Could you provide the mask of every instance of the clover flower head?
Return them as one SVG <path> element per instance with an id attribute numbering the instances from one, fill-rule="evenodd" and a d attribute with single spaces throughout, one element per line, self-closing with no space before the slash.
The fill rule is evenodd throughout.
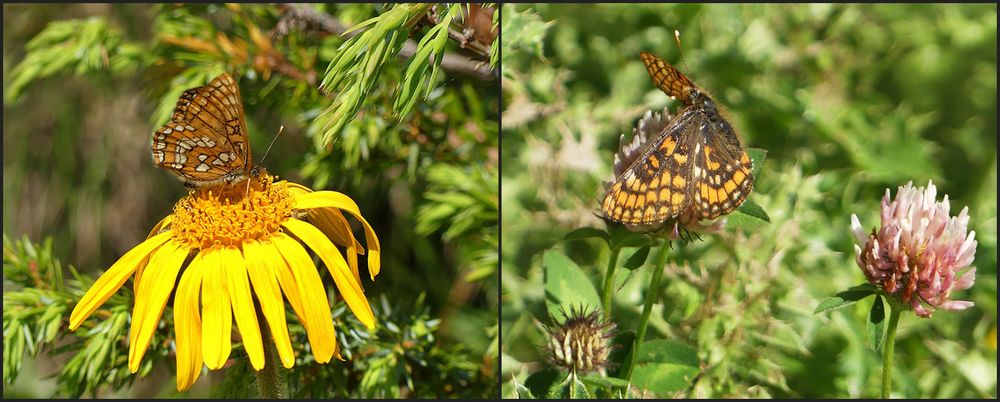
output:
<path id="1" fill-rule="evenodd" d="M 859 243 L 855 244 L 856 262 L 870 282 L 887 294 L 910 306 L 919 317 L 929 318 L 935 309 L 961 310 L 975 305 L 970 301 L 951 300 L 951 292 L 970 288 L 975 280 L 975 267 L 971 267 L 976 251 L 975 231 L 967 231 L 969 222 L 968 207 L 963 208 L 957 216 L 950 216 L 950 208 L 947 194 L 941 202 L 936 201 L 936 188 L 931 181 L 927 187 L 914 188 L 911 181 L 900 187 L 893 201 L 887 188 L 881 203 L 881 225 L 867 234 L 856 215 L 852 215 L 851 227 Z"/>

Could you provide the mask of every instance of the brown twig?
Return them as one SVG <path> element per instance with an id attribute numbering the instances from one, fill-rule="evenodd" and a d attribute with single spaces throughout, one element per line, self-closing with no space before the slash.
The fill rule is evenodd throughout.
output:
<path id="1" fill-rule="evenodd" d="M 317 11 L 307 4 L 290 3 L 281 5 L 286 12 L 277 25 L 275 35 L 284 36 L 293 29 L 302 29 L 308 27 L 316 29 L 348 39 L 362 32 L 359 30 L 344 34 L 348 28 L 338 20 L 327 14 Z M 440 67 L 448 72 L 461 74 L 485 81 L 495 81 L 498 77 L 489 67 L 487 62 L 479 61 L 460 55 L 447 53 L 443 56 Z M 407 59 L 412 57 L 416 53 L 417 43 L 409 38 L 404 44 L 398 55 Z M 463 34 L 456 32 L 455 34 L 465 39 Z M 485 53 L 488 58 L 489 52 L 488 48 Z M 465 41 L 470 44 L 478 42 L 471 42 Z M 450 37 L 452 33 L 450 29 L 449 33 Z"/>
<path id="2" fill-rule="evenodd" d="M 293 29 L 302 29 L 308 26 L 312 26 L 326 32 L 340 36 L 348 29 L 345 25 L 325 14 L 320 13 L 313 9 L 308 4 L 282 4 L 278 7 L 286 11 L 277 25 L 276 34 L 280 37 L 287 35 Z M 346 37 L 348 38 L 354 36 L 358 32 L 353 32 Z"/>
<path id="3" fill-rule="evenodd" d="M 483 57 L 488 58 L 490 50 L 486 45 L 474 40 L 470 41 L 472 33 L 471 29 L 466 29 L 466 33 L 460 32 L 453 28 L 449 27 L 448 31 L 449 37 L 457 42 L 461 48 L 468 49 Z"/>

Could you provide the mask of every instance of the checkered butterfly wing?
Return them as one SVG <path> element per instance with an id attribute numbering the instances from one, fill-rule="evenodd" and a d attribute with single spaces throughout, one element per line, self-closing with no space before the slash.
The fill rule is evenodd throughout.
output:
<path id="1" fill-rule="evenodd" d="M 646 67 L 650 78 L 658 88 L 672 97 L 677 99 L 686 105 L 691 105 L 690 93 L 698 87 L 681 72 L 658 57 L 647 52 L 640 52 L 640 57 Z"/>
<path id="2" fill-rule="evenodd" d="M 228 73 L 223 73 L 204 86 L 187 90 L 180 97 L 169 122 L 152 135 L 152 157 L 155 164 L 176 174 L 188 185 L 206 186 L 239 181 L 250 171 L 251 157 L 240 93 L 234 79 Z"/>
<path id="3" fill-rule="evenodd" d="M 721 124 L 705 124 L 698 127 L 703 131 L 708 131 L 699 136 L 707 141 L 694 156 L 696 188 L 693 189 L 693 201 L 700 219 L 712 219 L 730 213 L 742 204 L 753 188 L 754 182 L 751 159 L 741 146 L 738 139 L 727 122 L 721 120 Z"/>
<path id="4" fill-rule="evenodd" d="M 667 94 L 681 101 L 686 106 L 681 117 L 691 115 L 690 127 L 692 132 L 683 134 L 683 141 L 693 144 L 693 171 L 691 175 L 692 185 L 690 189 L 691 201 L 700 219 L 711 219 L 730 213 L 740 205 L 753 188 L 754 179 L 751 172 L 751 160 L 740 144 L 734 128 L 722 115 L 721 109 L 707 93 L 696 85 L 681 72 L 658 57 L 646 52 L 641 52 L 640 56 L 654 84 Z"/>
<path id="5" fill-rule="evenodd" d="M 733 211 L 742 203 L 753 188 L 754 179 L 751 172 L 751 161 L 741 145 L 734 129 L 722 115 L 720 109 L 708 95 L 677 69 L 650 53 L 642 52 L 640 56 L 652 81 L 659 89 L 682 102 L 684 107 L 667 125 L 657 138 L 616 181 L 610 188 L 601 206 L 608 220 L 629 224 L 657 223 L 684 214 L 690 207 L 698 219 L 712 219 Z"/>
<path id="6" fill-rule="evenodd" d="M 690 120 L 696 116 L 689 113 L 675 117 L 647 147 L 645 151 L 623 172 L 609 188 L 602 203 L 602 210 L 608 220 L 626 224 L 646 224 L 660 222 L 679 215 L 690 201 L 689 176 L 694 160 L 689 156 L 693 146 Z"/>

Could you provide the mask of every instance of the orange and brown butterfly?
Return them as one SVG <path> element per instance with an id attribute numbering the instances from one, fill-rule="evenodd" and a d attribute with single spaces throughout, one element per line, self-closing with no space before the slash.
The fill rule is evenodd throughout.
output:
<path id="1" fill-rule="evenodd" d="M 178 175 L 188 186 L 199 187 L 229 184 L 245 180 L 248 175 L 256 175 L 258 168 L 251 172 L 251 154 L 240 92 L 233 77 L 224 72 L 206 85 L 186 90 L 180 97 L 169 122 L 154 133 L 151 139 L 153 163 Z"/>
<path id="2" fill-rule="evenodd" d="M 742 146 L 734 128 L 722 115 L 721 107 L 714 102 L 709 95 L 678 70 L 661 59 L 647 52 L 641 52 L 640 56 L 652 80 L 657 87 L 684 105 L 666 126 L 609 188 L 602 203 L 602 210 L 607 220 L 630 225 L 655 224 L 685 216 L 698 220 L 713 219 L 731 212 L 741 205 L 753 188 L 752 162 Z"/>

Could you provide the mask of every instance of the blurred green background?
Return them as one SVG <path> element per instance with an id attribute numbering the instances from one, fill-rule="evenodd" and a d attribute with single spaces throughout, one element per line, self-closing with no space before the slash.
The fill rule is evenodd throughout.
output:
<path id="1" fill-rule="evenodd" d="M 769 151 L 750 200 L 762 205 L 772 222 L 752 232 L 727 232 L 672 250 L 646 339 L 671 339 L 696 347 L 701 364 L 699 378 L 686 387 L 661 397 L 763 397 L 808 398 L 873 397 L 879 393 L 882 358 L 867 346 L 865 320 L 872 298 L 832 314 L 812 315 L 820 300 L 866 280 L 855 262 L 849 216 L 856 213 L 866 228 L 877 226 L 879 202 L 887 188 L 894 195 L 908 180 L 921 187 L 933 180 L 940 198 L 947 193 L 953 216 L 967 205 L 978 244 L 976 285 L 952 297 L 976 302 L 974 308 L 960 312 L 938 311 L 931 320 L 904 313 L 897 335 L 894 397 L 996 398 L 997 256 L 996 250 L 997 160 L 997 8 L 996 4 L 768 5 L 519 4 L 502 6 L 502 179 L 501 322 L 502 395 L 510 398 L 529 376 L 547 366 L 539 349 L 546 342 L 537 323 L 546 321 L 542 252 L 551 249 L 570 257 L 599 289 L 610 253 L 599 239 L 563 240 L 565 233 L 582 226 L 605 227 L 597 214 L 620 134 L 629 133 L 644 111 L 677 106 L 651 83 L 637 54 L 650 50 L 683 71 L 727 110 L 745 145 Z M 612 310 L 621 330 L 635 330 L 649 268 L 620 274 Z M 685 61 L 673 39 L 679 29 Z"/>
<path id="2" fill-rule="evenodd" d="M 290 9 L 283 5 L 212 5 L 4 4 L 3 228 L 5 237 L 5 294 L 25 290 L 12 274 L 24 248 L 7 242 L 24 238 L 37 247 L 50 238 L 53 258 L 95 278 L 127 251 L 137 245 L 187 190 L 174 175 L 150 162 L 150 134 L 165 121 L 182 90 L 205 83 L 223 69 L 234 72 L 242 93 L 255 164 L 263 165 L 271 173 L 318 190 L 336 190 L 353 198 L 378 235 L 382 248 L 382 270 L 376 281 L 361 281 L 380 322 L 379 332 L 367 335 L 342 315 L 335 324 L 340 332 L 348 328 L 347 348 L 356 358 L 323 366 L 307 365 L 296 389 L 304 396 L 491 397 L 497 395 L 498 123 L 499 91 L 497 77 L 446 69 L 430 85 L 430 94 L 405 116 L 394 115 L 393 102 L 408 59 L 391 57 L 361 108 L 328 145 L 316 140 L 324 130 L 315 120 L 339 93 L 322 94 L 317 88 L 327 66 L 344 39 L 305 18 L 289 18 Z M 64 397 L 81 384 L 60 384 L 56 376 L 70 355 L 43 348 L 37 359 L 27 357 L 15 383 L 4 386 L 4 397 Z M 174 396 L 173 357 L 162 359 L 153 374 L 126 389 L 101 388 L 99 396 L 135 397 Z M 386 12 L 388 4 L 305 5 L 345 29 Z M 472 60 L 470 69 L 489 70 L 489 60 L 447 41 L 446 52 Z M 10 375 L 7 358 L 19 359 L 21 349 L 9 349 L 8 314 L 14 310 L 4 295 L 5 379 Z M 224 381 L 214 372 L 211 379 L 201 379 L 187 397 L 207 396 Z M 412 25 L 410 41 L 418 42 L 431 23 Z M 492 42 L 489 13 L 476 32 Z M 262 163 L 261 158 L 281 125 L 285 128 Z M 68 331 L 55 340 L 60 345 L 76 341 Z M 303 357 L 304 334 L 293 341 Z M 131 283 L 118 292 L 131 297 Z M 327 289 L 335 288 L 324 268 Z M 243 351 L 233 351 L 234 359 L 243 359 Z"/>

